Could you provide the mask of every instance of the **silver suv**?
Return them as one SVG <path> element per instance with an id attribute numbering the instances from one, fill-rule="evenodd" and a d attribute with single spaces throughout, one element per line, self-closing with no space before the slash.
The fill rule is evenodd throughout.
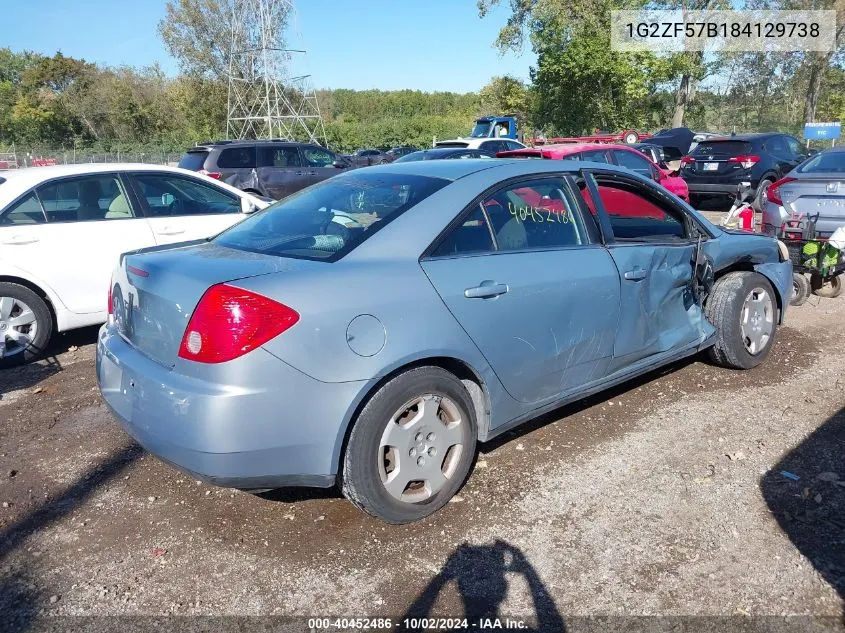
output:
<path id="1" fill-rule="evenodd" d="M 186 151 L 179 163 L 179 167 L 199 172 L 251 193 L 278 200 L 317 182 L 324 180 L 351 167 L 349 160 L 321 146 L 280 140 L 224 140 L 200 143 Z"/>

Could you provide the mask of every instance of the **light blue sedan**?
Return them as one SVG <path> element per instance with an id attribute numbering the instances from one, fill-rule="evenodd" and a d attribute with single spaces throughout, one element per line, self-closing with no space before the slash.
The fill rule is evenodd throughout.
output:
<path id="1" fill-rule="evenodd" d="M 334 177 L 275 204 L 208 241 L 139 251 L 124 255 L 112 278 L 109 322 L 101 329 L 97 349 L 97 376 L 102 395 L 126 430 L 150 451 L 195 477 L 225 486 L 257 491 L 289 485 L 338 486 L 355 505 L 389 523 L 413 522 L 437 511 L 462 486 L 473 464 L 477 444 L 548 411 L 704 349 L 718 365 L 748 369 L 762 363 L 771 350 L 791 292 L 791 266 L 777 240 L 762 235 L 732 233 L 716 227 L 662 187 L 634 173 L 605 164 L 533 160 L 415 161 L 357 170 Z"/>

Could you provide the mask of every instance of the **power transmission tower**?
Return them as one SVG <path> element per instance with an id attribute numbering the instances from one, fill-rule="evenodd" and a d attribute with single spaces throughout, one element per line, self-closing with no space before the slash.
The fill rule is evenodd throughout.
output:
<path id="1" fill-rule="evenodd" d="M 293 73 L 294 62 L 305 57 L 305 51 L 286 47 L 284 28 L 295 16 L 292 0 L 234 0 L 233 5 L 228 84 L 227 138 L 280 138 L 305 141 L 326 145 L 326 135 L 316 96 L 310 84 L 310 75 Z"/>

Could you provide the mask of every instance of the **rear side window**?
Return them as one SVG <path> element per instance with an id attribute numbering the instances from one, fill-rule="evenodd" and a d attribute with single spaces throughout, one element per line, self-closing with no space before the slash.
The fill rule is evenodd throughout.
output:
<path id="1" fill-rule="evenodd" d="M 70 222 L 127 219 L 134 217 L 130 204 L 118 177 L 114 175 L 101 175 L 65 179 L 37 187 L 37 193 L 49 222 Z"/>
<path id="2" fill-rule="evenodd" d="M 693 156 L 707 155 L 711 155 L 715 157 L 721 156 L 728 157 L 733 156 L 748 155 L 752 153 L 752 148 L 751 143 L 740 141 L 701 141 L 692 153 Z"/>
<path id="3" fill-rule="evenodd" d="M 480 204 L 473 211 L 459 226 L 450 231 L 440 243 L 431 255 L 436 257 L 441 256 L 446 257 L 467 254 L 489 252 L 495 250 L 488 223 Z"/>
<path id="4" fill-rule="evenodd" d="M 256 167 L 256 147 L 236 147 L 234 148 L 228 148 L 223 150 L 218 158 L 217 163 L 218 167 L 231 169 L 240 168 L 252 168 Z"/>
<path id="5" fill-rule="evenodd" d="M 38 224 L 45 223 L 46 219 L 40 204 L 34 192 L 31 192 L 6 210 L 0 217 L 0 226 L 8 226 Z"/>
<path id="6" fill-rule="evenodd" d="M 201 151 L 197 152 L 191 151 L 183 155 L 178 164 L 178 167 L 193 171 L 198 171 L 203 169 L 205 161 L 208 156 L 208 151 Z"/>
<path id="7" fill-rule="evenodd" d="M 408 175 L 384 173 L 366 174 L 353 171 L 333 178 L 288 197 L 260 212 L 255 214 L 216 237 L 214 242 L 226 247 L 265 254 L 319 260 L 335 261 L 355 248 L 380 228 L 449 183 L 444 179 Z"/>
<path id="8" fill-rule="evenodd" d="M 263 147 L 258 150 L 261 157 L 260 164 L 263 167 L 273 167 L 277 168 L 290 167 L 302 167 L 302 162 L 298 147 Z"/>
<path id="9" fill-rule="evenodd" d="M 561 178 L 550 178 L 513 184 L 497 191 L 482 202 L 490 222 L 499 250 L 526 250 L 583 245 L 588 244 L 589 238 L 578 208 L 571 198 L 566 182 Z"/>
<path id="10" fill-rule="evenodd" d="M 610 163 L 606 150 L 591 150 L 589 151 L 585 151 L 581 153 L 581 160 L 586 161 L 596 162 L 603 163 Z"/>
<path id="11" fill-rule="evenodd" d="M 681 213 L 661 203 L 642 188 L 627 182 L 599 177 L 596 181 L 601 202 L 609 217 L 615 239 L 619 241 L 648 242 L 683 241 L 687 235 Z"/>

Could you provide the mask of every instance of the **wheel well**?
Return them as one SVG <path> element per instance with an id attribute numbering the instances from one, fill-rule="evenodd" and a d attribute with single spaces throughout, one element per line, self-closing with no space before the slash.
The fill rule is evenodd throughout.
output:
<path id="1" fill-rule="evenodd" d="M 759 272 L 755 270 L 753 265 L 747 262 L 736 262 L 728 267 L 719 271 L 719 273 L 714 277 L 714 281 L 722 277 L 726 274 L 732 272 Z M 766 277 L 773 289 L 777 305 L 779 315 L 783 315 L 783 306 L 784 298 L 780 296 L 777 287 Z"/>
<path id="2" fill-rule="evenodd" d="M 53 322 L 54 329 L 57 327 L 56 314 L 55 308 L 48 295 L 37 285 L 25 279 L 17 277 L 4 275 L 0 275 L 0 282 L 4 282 L 17 284 L 26 287 L 34 292 L 44 300 L 50 312 Z"/>
<path id="3" fill-rule="evenodd" d="M 431 357 L 416 360 L 395 369 L 381 378 L 372 386 L 358 404 L 346 427 L 338 458 L 338 479 L 342 473 L 343 458 L 352 428 L 362 409 L 376 392 L 385 384 L 397 376 L 412 369 L 420 367 L 439 367 L 453 374 L 463 383 L 473 402 L 476 419 L 476 425 L 479 436 L 483 437 L 488 426 L 490 408 L 489 403 L 489 395 L 482 379 L 469 365 L 462 361 L 451 357 Z"/>

